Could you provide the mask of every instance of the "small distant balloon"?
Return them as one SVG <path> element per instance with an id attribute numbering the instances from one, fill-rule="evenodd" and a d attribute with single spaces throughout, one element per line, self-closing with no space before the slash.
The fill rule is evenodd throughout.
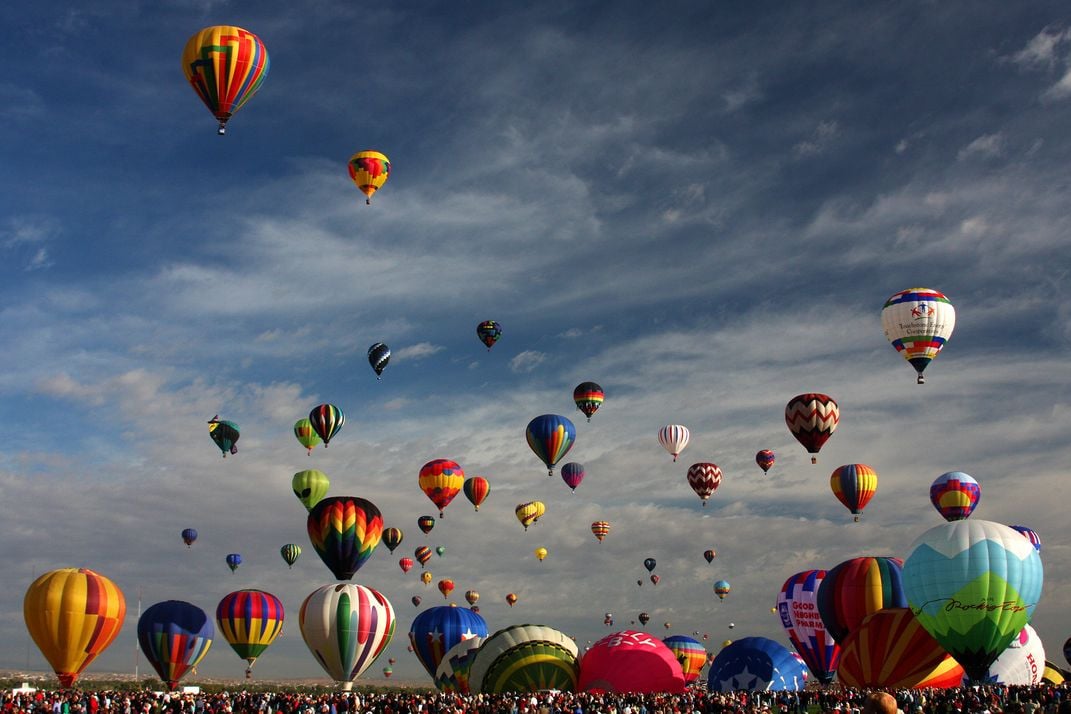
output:
<path id="1" fill-rule="evenodd" d="M 586 473 L 583 465 L 575 462 L 570 462 L 563 465 L 561 472 L 561 476 L 566 485 L 574 492 L 584 478 Z"/>
<path id="2" fill-rule="evenodd" d="M 643 562 L 644 567 L 650 572 L 653 572 L 656 566 L 656 559 L 648 557 Z"/>
<path id="3" fill-rule="evenodd" d="M 476 331 L 478 337 L 482 343 L 486 346 L 489 351 L 500 338 L 502 334 L 502 329 L 499 323 L 493 320 L 488 320 L 478 324 Z"/>
<path id="4" fill-rule="evenodd" d="M 543 547 L 540 547 L 535 549 L 534 553 L 537 559 L 541 562 L 547 557 L 548 553 L 547 549 Z"/>
<path id="5" fill-rule="evenodd" d="M 724 600 L 730 591 L 730 583 L 725 580 L 719 580 L 714 583 L 714 591 L 720 600 Z"/>
<path id="6" fill-rule="evenodd" d="M 660 582 L 660 578 L 661 577 L 656 574 L 652 574 L 650 577 L 652 584 L 656 585 Z"/>
<path id="7" fill-rule="evenodd" d="M 426 535 L 434 528 L 436 521 L 435 516 L 426 515 L 418 518 L 417 521 L 418 528 Z"/>
<path id="8" fill-rule="evenodd" d="M 327 495 L 330 485 L 330 481 L 326 474 L 318 470 L 312 469 L 297 472 L 292 477 L 292 489 L 295 495 L 309 511 L 321 500 Z"/>
<path id="9" fill-rule="evenodd" d="M 423 567 L 430 560 L 432 553 L 430 547 L 423 545 L 416 548 L 414 552 L 414 556 L 421 565 Z"/>
<path id="10" fill-rule="evenodd" d="M 554 414 L 543 414 L 531 420 L 526 429 L 526 440 L 530 448 L 536 455 L 548 468 L 548 476 L 552 476 L 554 467 L 570 450 L 575 442 L 576 434 L 575 428 L 571 421 L 565 417 Z"/>
<path id="11" fill-rule="evenodd" d="M 399 559 L 399 566 L 403 572 L 403 573 L 407 573 L 412 568 L 414 564 L 414 559 L 407 557 L 403 557 Z"/>
<path id="12" fill-rule="evenodd" d="M 391 354 L 389 347 L 385 343 L 377 342 L 372 345 L 368 351 L 368 361 L 379 379 L 389 362 Z"/>
<path id="13" fill-rule="evenodd" d="M 515 515 L 526 531 L 528 526 L 537 521 L 545 512 L 545 506 L 540 500 L 519 504 L 515 509 Z"/>
<path id="14" fill-rule="evenodd" d="M 505 596 L 505 599 L 509 606 L 512 607 L 515 605 L 518 600 L 518 596 L 514 593 L 510 593 Z"/>
<path id="15" fill-rule="evenodd" d="M 196 540 L 197 540 L 198 534 L 196 530 L 192 528 L 187 528 L 182 531 L 181 536 L 184 543 L 185 543 L 189 549 Z"/>
<path id="16" fill-rule="evenodd" d="M 396 547 L 403 541 L 404 535 L 402 530 L 395 527 L 385 528 L 382 534 L 382 541 L 389 551 L 393 553 Z"/>
<path id="17" fill-rule="evenodd" d="M 474 476 L 466 479 L 463 485 L 463 491 L 467 499 L 474 505 L 474 509 L 478 512 L 481 504 L 485 501 L 489 494 L 489 483 L 486 478 L 479 476 Z"/>
<path id="18" fill-rule="evenodd" d="M 307 452 L 310 456 L 314 447 L 322 443 L 322 439 L 317 435 L 308 418 L 303 418 L 296 421 L 293 429 L 295 436 L 299 443 L 307 449 Z"/>
<path id="19" fill-rule="evenodd" d="M 580 383 L 574 390 L 573 397 L 577 407 L 587 417 L 587 421 L 590 422 L 592 415 L 597 411 L 604 401 L 604 392 L 600 385 L 594 382 L 589 382 Z"/>
<path id="20" fill-rule="evenodd" d="M 433 578 L 432 574 L 428 571 L 426 571 L 421 574 L 421 580 L 426 586 L 430 584 Z"/>
<path id="21" fill-rule="evenodd" d="M 764 449 L 757 452 L 755 459 L 757 464 L 762 470 L 765 475 L 774 465 L 776 456 L 774 450 Z"/>
<path id="22" fill-rule="evenodd" d="M 707 501 L 719 486 L 723 475 L 721 469 L 714 463 L 701 462 L 690 465 L 686 475 L 689 485 L 702 501 L 704 507 Z"/>
<path id="23" fill-rule="evenodd" d="M 924 384 L 923 371 L 940 352 L 951 335 L 955 325 L 955 310 L 948 298 L 937 290 L 926 288 L 911 288 L 891 295 L 884 304 L 881 316 L 885 335 L 892 345 L 917 370 L 917 384 Z"/>
<path id="24" fill-rule="evenodd" d="M 1034 530 L 1029 527 L 1022 525 L 1011 525 L 1010 527 L 1021 534 L 1031 542 L 1037 552 L 1040 553 L 1042 546 L 1041 540 L 1039 534 Z"/>
<path id="25" fill-rule="evenodd" d="M 210 436 L 213 441 L 221 451 L 224 459 L 228 453 L 233 454 L 237 453 L 236 443 L 239 439 L 239 429 L 237 424 L 231 421 L 224 420 L 220 420 L 218 414 L 208 421 L 208 427 Z"/>
<path id="26" fill-rule="evenodd" d="M 301 554 L 301 548 L 296 544 L 290 543 L 281 547 L 280 552 L 282 558 L 291 568 Z"/>
<path id="27" fill-rule="evenodd" d="M 679 455 L 689 443 L 690 437 L 690 431 L 682 425 L 670 424 L 659 430 L 658 437 L 660 443 L 672 456 L 675 463 Z"/>
<path id="28" fill-rule="evenodd" d="M 454 582 L 450 578 L 445 578 L 440 580 L 437 587 L 443 595 L 445 600 L 450 594 L 455 588 Z"/>
<path id="29" fill-rule="evenodd" d="M 704 551 L 703 555 L 709 565 L 712 561 L 716 556 L 716 553 L 714 549 L 708 549 Z"/>
<path id="30" fill-rule="evenodd" d="M 353 153 L 348 162 L 348 174 L 353 182 L 366 197 L 366 205 L 370 205 L 372 195 L 385 184 L 389 177 L 391 170 L 391 164 L 387 156 L 380 152 L 372 150 L 364 150 Z"/>
<path id="31" fill-rule="evenodd" d="M 228 566 L 232 572 L 236 571 L 243 561 L 241 555 L 236 553 L 231 553 L 226 556 L 225 561 Z"/>
<path id="32" fill-rule="evenodd" d="M 968 518 L 979 503 L 981 492 L 980 486 L 974 478 L 964 472 L 954 471 L 945 473 L 936 478 L 930 488 L 930 499 L 935 508 L 945 520 L 951 522 Z"/>
<path id="33" fill-rule="evenodd" d="M 419 596 L 412 596 L 411 601 L 414 606 L 418 606 L 422 603 L 422 598 Z"/>
<path id="34" fill-rule="evenodd" d="M 345 424 L 345 413 L 335 405 L 325 403 L 313 408 L 310 413 L 308 418 L 313 429 L 320 438 L 326 448 L 331 440 Z"/>
<path id="35" fill-rule="evenodd" d="M 878 482 L 878 474 L 873 468 L 865 464 L 852 464 L 842 465 L 832 472 L 830 479 L 830 486 L 835 496 L 854 515 L 854 521 L 859 522 L 862 511 L 876 493 Z"/>
<path id="36" fill-rule="evenodd" d="M 817 393 L 805 393 L 793 397 L 787 404 L 785 410 L 785 420 L 790 431 L 799 443 L 812 455 L 816 455 L 835 430 L 839 422 L 840 414 L 838 404 L 828 395 Z M 813 465 L 817 462 L 817 456 L 812 456 L 811 461 Z"/>
<path id="37" fill-rule="evenodd" d="M 610 524 L 605 521 L 596 521 L 591 524 L 591 530 L 596 539 L 601 543 L 610 531 Z"/>

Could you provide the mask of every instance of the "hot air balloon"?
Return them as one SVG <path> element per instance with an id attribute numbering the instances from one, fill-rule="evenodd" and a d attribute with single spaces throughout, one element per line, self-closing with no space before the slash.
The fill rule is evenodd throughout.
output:
<path id="1" fill-rule="evenodd" d="M 317 435 L 308 418 L 303 418 L 296 421 L 293 429 L 295 436 L 301 445 L 307 449 L 307 453 L 311 455 L 313 448 L 322 443 L 322 439 Z"/>
<path id="2" fill-rule="evenodd" d="M 646 612 L 640 612 L 637 618 L 641 624 L 641 625 L 646 626 L 650 620 L 650 615 Z"/>
<path id="3" fill-rule="evenodd" d="M 714 463 L 695 463 L 687 470 L 687 479 L 690 486 L 702 501 L 703 506 L 720 484 L 722 477 L 722 470 Z"/>
<path id="4" fill-rule="evenodd" d="M 465 598 L 470 606 L 476 605 L 478 601 L 480 596 L 478 592 L 474 590 L 468 590 L 465 594 Z"/>
<path id="5" fill-rule="evenodd" d="M 341 683 L 344 690 L 350 690 L 354 679 L 360 676 L 385 650 L 394 635 L 396 624 L 394 609 L 388 599 L 379 591 L 356 584 L 344 583 L 322 586 L 308 595 L 302 604 L 299 613 L 299 624 L 302 636 L 311 653 L 331 678 Z"/>
<path id="6" fill-rule="evenodd" d="M 492 694 L 546 690 L 575 691 L 579 671 L 577 658 L 579 651 L 575 642 L 568 636 L 553 628 L 544 625 L 522 624 L 508 627 L 498 631 L 484 641 L 476 655 L 469 674 L 469 690 Z"/>
<path id="7" fill-rule="evenodd" d="M 419 486 L 427 496 L 439 509 L 439 517 L 443 518 L 445 508 L 461 490 L 465 479 L 463 470 L 456 462 L 445 459 L 435 459 L 425 464 L 420 470 L 418 478 Z"/>
<path id="8" fill-rule="evenodd" d="M 519 522 L 523 525 L 525 530 L 534 522 L 538 520 L 545 512 L 545 506 L 540 500 L 519 504 L 515 509 L 515 514 Z"/>
<path id="9" fill-rule="evenodd" d="M 418 659 L 429 675 L 433 677 L 446 652 L 463 640 L 473 637 L 487 637 L 487 625 L 483 618 L 469 609 L 443 605 L 430 608 L 422 612 L 413 620 L 409 633 L 410 642 Z"/>
<path id="10" fill-rule="evenodd" d="M 376 342 L 368 349 L 368 358 L 370 365 L 376 373 L 378 380 L 389 362 L 391 353 L 389 348 L 385 343 Z"/>
<path id="11" fill-rule="evenodd" d="M 722 649 L 710 664 L 707 681 L 708 692 L 730 692 L 742 690 L 755 691 L 795 691 L 804 689 L 806 674 L 806 667 L 783 645 L 764 637 L 747 637 L 734 641 L 726 641 Z"/>
<path id="12" fill-rule="evenodd" d="M 126 608 L 123 594 L 111 580 L 89 569 L 64 568 L 46 572 L 33 581 L 25 593 L 23 606 L 25 623 L 31 637 L 56 674 L 63 687 L 71 687 L 82 671 L 115 640 L 124 622 Z"/>
<path id="13" fill-rule="evenodd" d="M 885 302 L 882 312 L 882 323 L 885 335 L 896 350 L 917 370 L 917 384 L 924 384 L 923 371 L 941 350 L 953 331 L 955 324 L 955 310 L 947 297 L 938 291 L 927 288 L 912 288 L 894 294 Z"/>
<path id="14" fill-rule="evenodd" d="M 313 429 L 320 438 L 326 448 L 331 440 L 345 424 L 345 416 L 342 410 L 331 404 L 321 404 L 311 410 L 308 418 Z"/>
<path id="15" fill-rule="evenodd" d="M 810 454 L 817 454 L 835 430 L 839 422 L 839 407 L 835 401 L 827 395 L 815 393 L 798 394 L 789 401 L 785 409 L 785 420 L 790 431 L 797 440 Z M 816 456 L 812 456 L 811 463 L 816 464 Z"/>
<path id="16" fill-rule="evenodd" d="M 249 663 L 246 673 L 249 678 L 256 660 L 272 643 L 281 632 L 284 621 L 284 609 L 282 603 L 275 595 L 261 590 L 247 589 L 229 593 L 219 603 L 216 610 L 216 622 L 220 632 L 238 656 Z"/>
<path id="17" fill-rule="evenodd" d="M 418 606 L 421 604 L 422 598 L 419 596 L 411 596 L 411 601 L 414 606 Z"/>
<path id="18" fill-rule="evenodd" d="M 1030 625 L 1026 625 L 1017 637 L 1013 638 L 1012 642 L 997 658 L 989 668 L 986 682 L 1012 686 L 1036 686 L 1042 684 L 1046 657 L 1045 647 L 1037 633 Z"/>
<path id="19" fill-rule="evenodd" d="M 379 509 L 365 498 L 348 497 L 327 497 L 318 502 L 308 514 L 307 529 L 311 543 L 323 562 L 339 580 L 349 580 L 371 556 L 382 536 L 383 520 Z"/>
<path id="20" fill-rule="evenodd" d="M 168 600 L 151 605 L 140 617 L 137 626 L 138 642 L 147 659 L 170 690 L 174 690 L 179 680 L 199 663 L 211 646 L 215 633 L 211 619 L 203 610 L 185 601 Z"/>
<path id="21" fill-rule="evenodd" d="M 548 553 L 547 549 L 543 547 L 540 547 L 535 549 L 534 553 L 537 559 L 541 562 L 545 559 Z"/>
<path id="22" fill-rule="evenodd" d="M 296 544 L 290 543 L 281 547 L 280 552 L 282 558 L 291 568 L 301 554 L 301 548 Z"/>
<path id="23" fill-rule="evenodd" d="M 656 566 L 656 559 L 648 557 L 643 562 L 644 567 L 649 571 L 647 572 L 653 572 Z"/>
<path id="24" fill-rule="evenodd" d="M 548 476 L 552 476 L 555 464 L 567 454 L 572 447 L 576 436 L 575 428 L 571 421 L 563 416 L 551 414 L 545 414 L 532 419 L 529 423 L 526 430 L 526 439 L 529 446 L 537 456 L 548 467 Z"/>
<path id="25" fill-rule="evenodd" d="M 426 535 L 434 528 L 436 521 L 435 516 L 426 515 L 418 518 L 417 521 L 418 528 Z"/>
<path id="26" fill-rule="evenodd" d="M 515 605 L 518 600 L 518 596 L 513 593 L 508 593 L 505 597 L 506 602 L 511 608 Z"/>
<path id="27" fill-rule="evenodd" d="M 881 609 L 905 607 L 907 603 L 903 588 L 902 561 L 898 558 L 874 556 L 865 556 L 850 559 L 842 562 L 827 572 L 820 583 L 817 595 L 817 609 L 828 633 L 837 643 L 843 643 L 848 634 L 859 626 L 866 616 Z"/>
<path id="28" fill-rule="evenodd" d="M 836 670 L 839 653 L 839 645 L 827 631 L 817 608 L 817 596 L 819 588 L 827 573 L 823 570 L 812 569 L 795 574 L 786 580 L 777 598 L 777 607 L 784 627 L 792 644 L 812 674 L 823 684 L 831 683 Z"/>
<path id="29" fill-rule="evenodd" d="M 706 650 L 700 642 L 690 637 L 682 635 L 674 635 L 664 639 L 663 643 L 668 647 L 681 666 L 686 686 L 698 679 L 700 673 L 707 660 Z"/>
<path id="30" fill-rule="evenodd" d="M 417 547 L 414 552 L 414 556 L 421 565 L 423 567 L 430 560 L 432 552 L 429 546 L 423 545 Z"/>
<path id="31" fill-rule="evenodd" d="M 583 465 L 575 462 L 571 462 L 564 464 L 561 470 L 561 476 L 566 485 L 574 492 L 577 487 L 582 481 L 586 473 Z"/>
<path id="32" fill-rule="evenodd" d="M 705 551 L 703 555 L 709 565 L 712 561 L 716 556 L 716 553 L 714 549 L 709 549 Z"/>
<path id="33" fill-rule="evenodd" d="M 652 574 L 650 577 L 652 584 L 656 585 L 660 582 L 660 578 L 661 577 L 656 574 Z"/>
<path id="34" fill-rule="evenodd" d="M 966 473 L 956 471 L 944 473 L 935 480 L 930 488 L 930 499 L 936 509 L 946 521 L 962 520 L 970 516 L 980 500 L 980 486 L 976 480 Z"/>
<path id="35" fill-rule="evenodd" d="M 837 673 L 838 679 L 847 686 L 862 688 L 885 688 L 894 689 L 959 687 L 963 676 L 963 669 L 922 627 L 908 608 L 893 607 L 880 610 L 866 616 L 854 630 L 844 638 Z"/>
<path id="36" fill-rule="evenodd" d="M 210 437 L 221 451 L 224 459 L 228 453 L 236 454 L 237 450 L 236 443 L 239 438 L 239 429 L 237 424 L 231 421 L 221 420 L 216 414 L 208 423 Z"/>
<path id="37" fill-rule="evenodd" d="M 1042 545 L 1040 537 L 1038 533 L 1029 527 L 1022 525 L 1011 525 L 1010 527 L 1028 539 L 1035 548 L 1040 554 Z"/>
<path id="38" fill-rule="evenodd" d="M 471 693 L 469 675 L 477 653 L 485 638 L 477 636 L 464 639 L 445 652 L 436 670 L 435 679 L 435 685 L 440 692 L 447 693 L 467 694 Z"/>
<path id="39" fill-rule="evenodd" d="M 756 462 L 765 475 L 774 466 L 776 456 L 774 451 L 768 449 L 764 449 L 757 452 L 755 458 Z"/>
<path id="40" fill-rule="evenodd" d="M 492 320 L 488 320 L 478 324 L 476 331 L 478 337 L 482 343 L 486 346 L 489 351 L 500 338 L 502 334 L 502 329 L 499 323 Z"/>
<path id="41" fill-rule="evenodd" d="M 348 172 L 351 179 L 361 192 L 366 195 L 366 204 L 370 205 L 372 195 L 383 186 L 389 177 L 391 169 L 391 163 L 385 155 L 377 151 L 369 150 L 355 152 L 348 161 Z M 380 368 L 377 373 L 381 372 Z"/>
<path id="42" fill-rule="evenodd" d="M 192 528 L 185 528 L 181 534 L 181 538 L 188 548 L 196 541 L 198 534 L 196 530 Z"/>
<path id="43" fill-rule="evenodd" d="M 681 666 L 672 650 L 660 640 L 644 632 L 627 630 L 608 635 L 594 644 L 584 655 L 577 687 L 578 691 L 601 691 L 619 693 L 682 693 L 685 687 L 685 678 Z"/>
<path id="44" fill-rule="evenodd" d="M 574 389 L 573 396 L 575 402 L 578 409 L 584 413 L 590 423 L 591 416 L 597 411 L 604 401 L 604 393 L 601 387 L 595 382 L 583 382 Z"/>
<path id="45" fill-rule="evenodd" d="M 330 486 L 330 481 L 326 474 L 317 470 L 304 470 L 295 473 L 292 479 L 292 487 L 294 494 L 309 511 L 322 499 L 326 496 Z"/>
<path id="46" fill-rule="evenodd" d="M 730 591 L 730 583 L 725 580 L 719 580 L 714 583 L 713 589 L 716 595 L 718 596 L 719 600 L 724 600 Z"/>
<path id="47" fill-rule="evenodd" d="M 603 620 L 604 625 L 608 626 L 612 626 L 614 623 L 613 613 L 607 612 L 604 616 L 604 622 Z"/>
<path id="48" fill-rule="evenodd" d="M 837 499 L 853 514 L 855 523 L 859 521 L 862 511 L 876 492 L 878 480 L 878 476 L 875 470 L 866 464 L 847 464 L 839 467 L 831 473 L 830 486 Z"/>
<path id="49" fill-rule="evenodd" d="M 591 530 L 596 539 L 601 543 L 610 531 L 610 524 L 605 521 L 596 521 L 591 524 Z"/>
<path id="50" fill-rule="evenodd" d="M 658 434 L 659 443 L 672 455 L 674 463 L 679 455 L 689 443 L 690 437 L 690 432 L 685 426 L 671 424 L 661 428 Z"/>
<path id="51" fill-rule="evenodd" d="M 393 672 L 393 668 L 389 666 L 385 666 L 382 671 L 385 678 L 390 678 Z"/>
<path id="52" fill-rule="evenodd" d="M 442 545 L 440 545 L 435 548 L 435 552 L 438 557 L 442 557 L 446 551 L 446 547 Z"/>
<path id="53" fill-rule="evenodd" d="M 443 595 L 446 600 L 455 587 L 454 582 L 448 578 L 444 578 L 439 581 L 437 585 L 438 589 Z"/>
<path id="54" fill-rule="evenodd" d="M 407 557 L 403 557 L 399 559 L 399 565 L 403 572 L 406 573 L 412 568 L 414 564 L 414 559 Z"/>
<path id="55" fill-rule="evenodd" d="M 385 528 L 382 535 L 382 541 L 389 551 L 393 553 L 396 547 L 402 542 L 404 535 L 402 530 L 394 527 L 389 528 Z"/>
<path id="56" fill-rule="evenodd" d="M 930 529 L 916 540 L 904 565 L 904 589 L 912 611 L 922 625 L 963 667 L 972 682 L 984 682 L 989 666 L 1028 622 L 1040 596 L 1043 577 L 1042 563 L 1037 550 L 1020 534 L 1003 524 L 969 519 L 942 524 Z"/>
<path id="57" fill-rule="evenodd" d="M 225 556 L 225 561 L 229 568 L 231 569 L 232 573 L 236 571 L 243 561 L 241 555 L 237 553 L 232 553 Z"/>
<path id="58" fill-rule="evenodd" d="M 474 506 L 475 511 L 479 512 L 479 507 L 486 499 L 489 494 L 489 483 L 486 478 L 478 476 L 468 477 L 464 482 L 463 489 L 466 497 Z"/>
<path id="59" fill-rule="evenodd" d="M 433 577 L 430 571 L 426 571 L 421 574 L 421 580 L 425 586 L 430 585 Z"/>
<path id="60" fill-rule="evenodd" d="M 237 26 L 222 25 L 204 28 L 190 37 L 184 49 L 181 62 L 184 73 L 191 86 L 219 123 L 218 134 L 224 135 L 226 122 L 259 90 L 268 73 L 270 63 L 264 43 L 254 34 Z"/>

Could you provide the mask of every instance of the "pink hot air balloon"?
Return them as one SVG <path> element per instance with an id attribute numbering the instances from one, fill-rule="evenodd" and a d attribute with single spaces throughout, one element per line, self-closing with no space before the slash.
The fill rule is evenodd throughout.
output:
<path id="1" fill-rule="evenodd" d="M 561 469 L 561 477 L 566 484 L 574 492 L 584 478 L 586 474 L 585 468 L 581 463 L 571 462 L 565 464 Z"/>
<path id="2" fill-rule="evenodd" d="M 680 664 L 669 647 L 660 640 L 644 632 L 626 630 L 609 635 L 592 645 L 582 659 L 578 691 L 610 692 L 621 693 L 629 692 L 644 693 L 650 692 L 671 693 L 682 693 L 685 687 L 684 674 Z"/>

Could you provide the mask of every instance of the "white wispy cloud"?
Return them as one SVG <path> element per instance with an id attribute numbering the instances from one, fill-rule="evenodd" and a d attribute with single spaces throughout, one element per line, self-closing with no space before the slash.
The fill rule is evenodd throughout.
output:
<path id="1" fill-rule="evenodd" d="M 520 373 L 527 373 L 532 371 L 545 361 L 547 356 L 545 353 L 533 350 L 526 350 L 513 357 L 510 361 L 510 367 L 513 372 Z"/>
<path id="2" fill-rule="evenodd" d="M 399 361 L 409 359 L 422 359 L 438 353 L 446 349 L 441 345 L 437 345 L 427 342 L 423 342 L 403 347 L 397 350 L 392 350 L 392 359 L 396 357 Z"/>
<path id="3" fill-rule="evenodd" d="M 974 157 L 991 158 L 999 157 L 1003 155 L 1006 141 L 1004 135 L 998 132 L 977 137 L 964 147 L 957 154 L 957 159 L 961 161 Z"/>

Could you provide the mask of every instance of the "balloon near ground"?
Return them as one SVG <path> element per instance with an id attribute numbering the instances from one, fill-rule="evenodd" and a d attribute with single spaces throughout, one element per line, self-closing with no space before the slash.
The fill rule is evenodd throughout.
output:
<path id="1" fill-rule="evenodd" d="M 486 637 L 488 633 L 486 623 L 482 617 L 469 609 L 444 605 L 430 608 L 422 612 L 414 619 L 409 632 L 410 642 L 418 659 L 429 675 L 434 678 L 438 667 L 446 652 L 463 640 L 473 637 Z"/>
<path id="2" fill-rule="evenodd" d="M 989 668 L 987 682 L 1012 686 L 1035 686 L 1041 684 L 1044 673 L 1046 654 L 1042 641 L 1032 626 L 1026 625 L 1020 633 L 998 657 Z"/>
<path id="3" fill-rule="evenodd" d="M 954 521 L 968 518 L 977 506 L 980 500 L 980 486 L 976 480 L 966 473 L 955 471 L 944 473 L 933 482 L 930 488 L 930 500 L 940 515 L 947 521 Z"/>
<path id="4" fill-rule="evenodd" d="M 366 197 L 366 204 L 370 205 L 372 195 L 385 184 L 389 177 L 392 165 L 386 155 L 374 150 L 365 150 L 354 153 L 348 161 L 348 172 L 351 179 L 357 187 Z M 370 348 L 369 357 L 371 363 L 372 352 Z M 381 373 L 382 369 L 377 369 L 377 375 Z M 376 343 L 374 347 L 383 343 Z M 386 354 L 389 358 L 389 349 Z"/>
<path id="5" fill-rule="evenodd" d="M 218 134 L 223 135 L 228 121 L 261 87 L 268 73 L 270 62 L 264 43 L 254 34 L 237 26 L 222 25 L 204 28 L 189 38 L 183 51 L 181 63 L 185 76 L 193 89 L 218 122 Z"/>
<path id="6" fill-rule="evenodd" d="M 663 640 L 664 644 L 669 648 L 681 666 L 684 677 L 685 684 L 690 684 L 699 678 L 702 667 L 706 664 L 707 658 L 706 650 L 699 641 L 685 635 L 674 635 Z"/>
<path id="7" fill-rule="evenodd" d="M 477 636 L 468 638 L 459 642 L 445 653 L 436 671 L 434 683 L 440 692 L 449 693 L 466 694 L 470 693 L 470 676 L 471 668 L 479 649 L 486 638 Z"/>
<path id="8" fill-rule="evenodd" d="M 969 519 L 942 524 L 930 529 L 916 540 L 904 565 L 904 589 L 911 609 L 924 628 L 960 663 L 973 683 L 984 683 L 988 668 L 1026 625 L 1036 606 L 1042 590 L 1043 569 L 1039 553 L 1028 540 L 1009 527 L 995 522 Z"/>
<path id="9" fill-rule="evenodd" d="M 553 414 L 543 414 L 531 420 L 526 429 L 526 440 L 530 448 L 536 455 L 548 468 L 548 476 L 553 476 L 554 466 L 567 454 L 574 444 L 576 436 L 575 428 L 571 421 L 565 417 Z"/>
<path id="10" fill-rule="evenodd" d="M 856 629 L 866 616 L 885 608 L 902 608 L 908 605 L 904 591 L 902 569 L 903 562 L 898 558 L 864 556 L 850 559 L 839 564 L 827 572 L 819 586 L 817 596 L 817 609 L 828 633 L 838 643 L 843 642 L 850 632 Z"/>
<path id="11" fill-rule="evenodd" d="M 726 692 L 742 690 L 755 691 L 794 691 L 803 689 L 806 677 L 806 669 L 803 663 L 781 644 L 764 637 L 746 637 L 726 644 L 711 663 L 708 673 L 707 686 L 709 691 Z"/>
<path id="12" fill-rule="evenodd" d="M 840 654 L 838 644 L 827 631 L 817 608 L 818 590 L 827 573 L 823 570 L 812 569 L 795 574 L 787 579 L 778 594 L 777 607 L 782 623 L 792 644 L 812 674 L 824 685 L 832 681 Z"/>
<path id="13" fill-rule="evenodd" d="M 252 666 L 260 655 L 271 645 L 282 630 L 285 615 L 282 603 L 275 595 L 261 590 L 249 589 L 232 592 L 225 596 L 218 605 L 216 611 L 216 622 L 220 633 L 239 657 L 248 662 L 247 676 L 251 673 Z"/>
<path id="14" fill-rule="evenodd" d="M 625 630 L 607 636 L 595 643 L 583 656 L 578 687 L 578 691 L 588 691 L 622 693 L 630 692 L 643 693 L 651 692 L 678 693 L 685 691 L 685 679 L 681 666 L 673 652 L 665 643 L 644 632 Z"/>
<path id="15" fill-rule="evenodd" d="M 805 393 L 793 397 L 787 404 L 785 410 L 785 421 L 794 438 L 812 455 L 818 454 L 838 426 L 840 417 L 839 407 L 835 401 L 827 395 L 818 393 Z M 816 464 L 817 456 L 812 456 L 811 463 Z"/>
<path id="16" fill-rule="evenodd" d="M 863 688 L 943 688 L 960 686 L 963 675 L 963 668 L 922 627 L 907 607 L 890 607 L 868 615 L 844 638 L 837 674 L 839 681 L 847 686 Z"/>
<path id="17" fill-rule="evenodd" d="M 356 584 L 345 583 L 322 586 L 308 595 L 301 605 L 299 616 L 299 624 L 304 642 L 330 678 L 343 684 L 343 690 L 349 690 L 354 680 L 366 670 L 388 646 L 395 632 L 396 622 L 394 610 L 388 599 L 378 591 Z"/>
<path id="18" fill-rule="evenodd" d="M 124 622 L 126 610 L 124 595 L 111 580 L 91 570 L 82 568 L 67 568 L 49 571 L 38 577 L 29 587 L 24 597 L 23 608 L 24 620 L 29 634 L 56 674 L 63 687 L 71 687 L 86 667 L 114 641 Z"/>
<path id="19" fill-rule="evenodd" d="M 575 691 L 578 675 L 578 647 L 572 639 L 554 628 L 542 625 L 523 624 L 509 627 L 498 631 L 484 641 L 476 655 L 469 674 L 470 690 L 491 694 L 511 692 L 528 692 L 552 689 L 563 691 Z"/>
<path id="20" fill-rule="evenodd" d="M 311 543 L 323 562 L 339 580 L 349 580 L 372 555 L 382 536 L 383 520 L 379 509 L 368 500 L 356 497 L 328 497 L 317 503 L 309 513 L 307 521 L 307 530 Z"/>
<path id="21" fill-rule="evenodd" d="M 149 662 L 169 689 L 174 690 L 181 679 L 201 661 L 211 646 L 215 634 L 212 621 L 204 611 L 188 602 L 169 600 L 151 605 L 138 620 L 137 630 L 139 646 Z"/>
<path id="22" fill-rule="evenodd" d="M 955 310 L 948 298 L 938 291 L 927 288 L 911 288 L 891 295 L 884 305 L 881 317 L 885 335 L 892 345 L 917 370 L 917 384 L 924 384 L 923 371 L 942 349 L 954 330 L 955 322 Z"/>

